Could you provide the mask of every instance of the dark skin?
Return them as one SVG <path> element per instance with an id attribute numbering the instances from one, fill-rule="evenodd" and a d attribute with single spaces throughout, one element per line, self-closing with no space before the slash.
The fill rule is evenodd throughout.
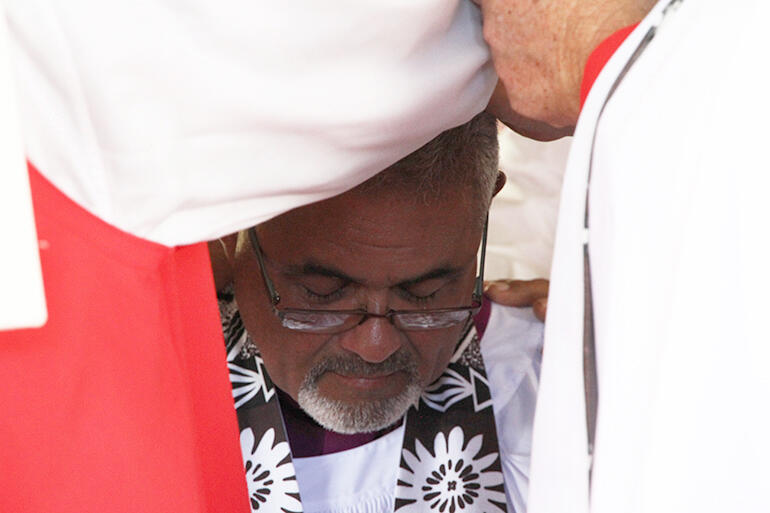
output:
<path id="1" fill-rule="evenodd" d="M 515 280 L 508 279 L 485 282 L 485 294 L 494 301 L 506 305 L 520 307 L 532 307 L 535 314 L 539 320 L 544 321 L 546 316 L 549 286 L 549 281 L 545 279 L 523 280 Z M 208 242 L 214 277 L 217 290 L 222 290 L 232 282 L 232 274 L 223 243 L 219 240 Z"/>
<path id="2" fill-rule="evenodd" d="M 532 307 L 536 317 L 541 321 L 545 321 L 548 299 L 549 281 L 545 279 L 523 280 L 514 280 L 509 279 L 485 282 L 485 294 L 494 301 L 506 305 L 520 307 Z M 217 290 L 222 290 L 232 282 L 232 274 L 223 243 L 219 240 L 208 242 L 214 277 Z"/>
<path id="3" fill-rule="evenodd" d="M 326 309 L 364 309 L 378 313 L 396 310 L 469 305 L 476 271 L 476 254 L 482 233 L 478 217 L 472 218 L 466 213 L 474 211 L 459 191 L 450 192 L 429 206 L 406 198 L 402 193 L 379 192 L 375 195 L 352 192 L 292 211 L 259 226 L 258 232 L 270 276 L 282 298 L 279 307 Z M 252 333 L 258 333 L 260 350 L 266 366 L 277 385 L 296 400 L 299 387 L 311 367 L 323 358 L 333 356 L 356 358 L 372 363 L 382 362 L 397 351 L 406 351 L 416 363 L 421 384 L 426 385 L 436 379 L 447 365 L 462 326 L 432 331 L 402 332 L 385 319 L 373 318 L 346 332 L 330 335 L 300 333 L 283 328 L 271 308 L 256 261 L 244 232 L 237 239 L 229 238 L 227 244 L 233 265 L 236 296 L 246 328 Z M 329 398 L 349 402 L 373 400 L 397 394 L 404 388 L 406 376 L 401 371 L 381 376 L 348 376 L 329 372 L 318 379 L 319 392 Z"/>

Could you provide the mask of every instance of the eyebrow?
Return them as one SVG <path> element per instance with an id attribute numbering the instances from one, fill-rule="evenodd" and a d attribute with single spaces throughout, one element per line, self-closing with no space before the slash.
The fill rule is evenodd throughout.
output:
<path id="1" fill-rule="evenodd" d="M 301 275 L 315 275 L 339 279 L 348 282 L 358 282 L 357 280 L 338 269 L 332 267 L 319 264 L 311 261 L 301 265 L 291 265 L 287 267 L 286 271 L 288 274 Z"/>
<path id="2" fill-rule="evenodd" d="M 338 269 L 311 261 L 301 265 L 288 266 L 286 272 L 290 274 L 301 275 L 314 275 L 339 279 L 346 282 L 353 283 L 362 283 L 362 280 L 358 279 L 347 274 Z M 392 286 L 404 288 L 416 285 L 429 280 L 458 276 L 462 271 L 462 269 L 447 266 L 443 266 L 429 271 L 415 277 L 406 279 Z"/>
<path id="3" fill-rule="evenodd" d="M 440 267 L 413 278 L 405 280 L 396 285 L 402 288 L 406 288 L 427 281 L 434 279 L 449 278 L 454 277 L 460 274 L 462 270 L 458 268 L 446 267 Z"/>

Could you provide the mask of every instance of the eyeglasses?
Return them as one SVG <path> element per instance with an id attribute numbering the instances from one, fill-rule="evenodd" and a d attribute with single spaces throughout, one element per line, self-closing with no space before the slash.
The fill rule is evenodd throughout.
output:
<path id="1" fill-rule="evenodd" d="M 285 328 L 296 331 L 327 334 L 344 332 L 364 323 L 368 318 L 385 318 L 397 328 L 404 331 L 433 330 L 447 328 L 465 323 L 480 310 L 483 290 L 483 276 L 487 238 L 488 218 L 486 218 L 483 229 L 479 270 L 472 295 L 471 305 L 451 308 L 446 308 L 415 310 L 390 310 L 384 314 L 370 313 L 363 309 L 353 310 L 316 310 L 312 309 L 276 308 L 281 298 L 267 272 L 263 254 L 254 227 L 248 230 L 250 241 L 258 261 L 267 292 L 275 314 Z"/>

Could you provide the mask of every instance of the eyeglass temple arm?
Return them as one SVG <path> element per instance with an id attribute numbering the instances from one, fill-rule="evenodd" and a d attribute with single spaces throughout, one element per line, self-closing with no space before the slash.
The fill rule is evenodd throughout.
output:
<path id="1" fill-rule="evenodd" d="M 483 293 L 483 281 L 485 260 L 489 214 L 487 212 L 485 219 L 482 235 L 481 249 L 481 253 L 479 267 L 479 272 L 476 281 L 473 294 L 473 300 L 476 301 L 481 302 Z"/>
<path id="2" fill-rule="evenodd" d="M 280 302 L 280 296 L 275 289 L 271 279 L 266 272 L 266 268 L 262 252 L 255 232 L 255 228 L 253 227 L 248 230 L 249 238 L 255 253 L 256 254 L 264 282 L 271 301 L 274 306 Z"/>

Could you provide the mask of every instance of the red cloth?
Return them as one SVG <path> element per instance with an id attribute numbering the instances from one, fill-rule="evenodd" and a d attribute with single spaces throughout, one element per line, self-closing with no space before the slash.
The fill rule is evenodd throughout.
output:
<path id="1" fill-rule="evenodd" d="M 638 25 L 638 23 L 619 30 L 603 41 L 592 53 L 587 60 L 581 86 L 580 97 L 581 107 L 583 106 L 590 90 L 599 74 L 608 61 L 619 47 Z"/>
<path id="2" fill-rule="evenodd" d="M 249 512 L 249 505 L 221 330 L 206 244 L 169 248 L 137 238 L 109 226 L 74 204 L 30 166 L 30 177 L 50 321 L 41 329 L 0 332 L 0 511 L 10 513 L 68 513 L 103 512 L 150 513 Z M 5 241 L 5 251 L 13 248 L 12 241 Z"/>

